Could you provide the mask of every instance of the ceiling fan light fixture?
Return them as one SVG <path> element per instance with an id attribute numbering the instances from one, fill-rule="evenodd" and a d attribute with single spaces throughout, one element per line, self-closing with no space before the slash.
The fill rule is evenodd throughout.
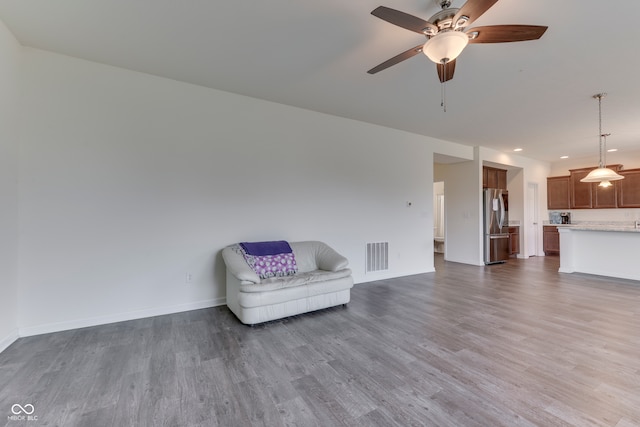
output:
<path id="1" fill-rule="evenodd" d="M 423 27 L 422 33 L 427 36 L 430 37 L 431 37 L 438 33 L 437 32 L 433 27 L 425 27 L 424 29 Z"/>
<path id="2" fill-rule="evenodd" d="M 449 62 L 457 58 L 463 50 L 468 44 L 469 38 L 466 34 L 460 31 L 442 31 L 429 39 L 423 46 L 423 53 L 433 62 L 437 64 L 441 64 Z"/>
<path id="3" fill-rule="evenodd" d="M 469 20 L 469 17 L 464 15 L 463 15 L 455 22 L 454 27 L 457 30 L 464 28 L 467 24 Z"/>

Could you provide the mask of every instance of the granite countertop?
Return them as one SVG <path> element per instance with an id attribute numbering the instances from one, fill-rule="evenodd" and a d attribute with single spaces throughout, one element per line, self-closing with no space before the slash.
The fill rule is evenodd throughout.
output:
<path id="1" fill-rule="evenodd" d="M 572 230 L 599 231 L 631 232 L 640 233 L 640 228 L 636 228 L 634 222 L 628 222 L 580 222 L 569 224 L 544 224 L 547 225 L 554 225 L 560 228 L 564 228 Z"/>

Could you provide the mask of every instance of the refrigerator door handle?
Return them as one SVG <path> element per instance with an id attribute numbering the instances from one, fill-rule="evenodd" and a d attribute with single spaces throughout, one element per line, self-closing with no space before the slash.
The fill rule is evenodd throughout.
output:
<path id="1" fill-rule="evenodd" d="M 494 235 L 490 235 L 489 238 L 490 240 L 497 239 L 506 239 L 510 237 L 509 234 L 498 234 Z"/>
<path id="2" fill-rule="evenodd" d="M 500 212 L 499 227 L 501 231 L 504 225 L 505 211 L 505 207 L 504 200 L 501 191 L 498 196 L 500 207 Z"/>

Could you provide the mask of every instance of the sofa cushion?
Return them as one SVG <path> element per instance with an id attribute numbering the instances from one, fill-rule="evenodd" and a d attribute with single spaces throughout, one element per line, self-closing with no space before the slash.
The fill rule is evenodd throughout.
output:
<path id="1" fill-rule="evenodd" d="M 348 260 L 323 242 L 315 241 L 305 241 L 303 242 L 291 242 L 290 244 L 295 255 L 299 272 L 307 272 L 317 270 L 337 271 L 348 267 Z"/>
<path id="2" fill-rule="evenodd" d="M 260 284 L 240 284 L 240 292 L 263 292 L 305 285 L 347 277 L 351 275 L 351 269 L 343 269 L 335 272 L 319 270 L 296 274 L 292 276 L 272 278 L 262 280 Z"/>
<path id="3" fill-rule="evenodd" d="M 308 283 L 300 286 L 293 286 L 286 288 L 275 289 L 267 291 L 245 292 L 240 291 L 237 295 L 237 302 L 239 306 L 243 308 L 262 307 L 266 310 L 270 310 L 270 305 L 299 300 L 303 304 L 309 304 L 309 299 L 313 296 L 334 294 L 339 292 L 346 291 L 353 287 L 353 279 L 351 275 L 339 278 L 333 280 Z M 254 285 L 259 287 L 264 285 Z M 269 320 L 274 318 L 269 316 Z M 304 311 L 309 311 L 310 308 Z"/>

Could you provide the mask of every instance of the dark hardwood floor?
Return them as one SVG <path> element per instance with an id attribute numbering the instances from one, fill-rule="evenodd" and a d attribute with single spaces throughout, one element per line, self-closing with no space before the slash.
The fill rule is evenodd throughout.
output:
<path id="1" fill-rule="evenodd" d="M 349 305 L 251 327 L 240 324 L 225 306 L 20 339 L 0 354 L 0 425 L 95 426 L 361 426 L 640 426 L 640 282 L 577 274 L 559 274 L 557 257 L 510 260 L 507 264 L 479 267 L 443 262 L 441 255 L 436 255 L 436 273 L 355 285 Z M 32 404 L 37 421 L 17 421 L 10 419 L 13 404 Z"/>

